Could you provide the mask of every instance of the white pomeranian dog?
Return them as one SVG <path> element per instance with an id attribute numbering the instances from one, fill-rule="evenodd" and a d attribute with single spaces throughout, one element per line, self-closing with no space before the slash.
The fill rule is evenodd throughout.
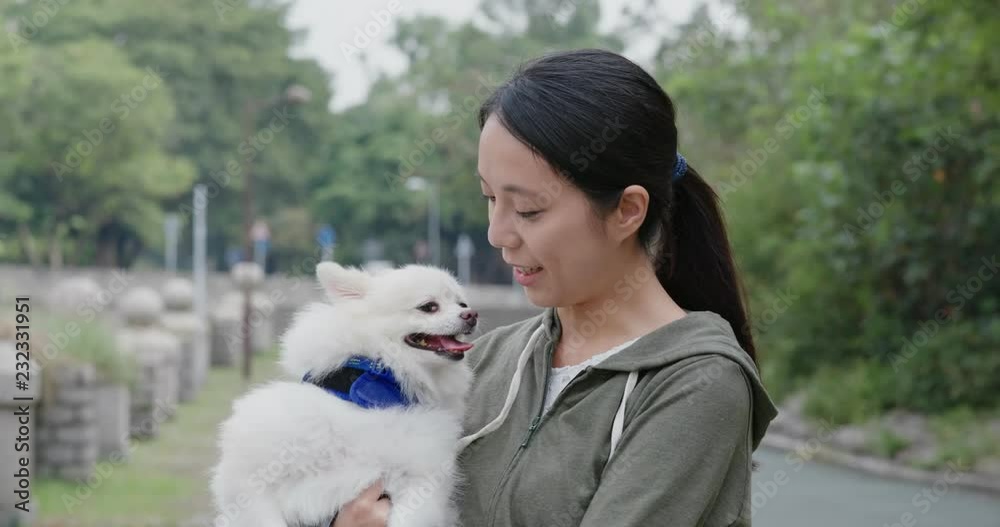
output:
<path id="1" fill-rule="evenodd" d="M 416 264 L 373 273 L 324 261 L 317 266 L 317 277 L 330 302 L 313 303 L 298 313 L 282 339 L 281 366 L 298 381 L 274 381 L 257 387 L 233 403 L 233 415 L 220 426 L 221 459 L 214 469 L 211 485 L 217 509 L 215 527 L 281 527 L 326 525 L 342 506 L 380 478 L 392 503 L 388 527 L 450 527 L 458 523 L 452 493 L 458 483 L 455 462 L 471 372 L 462 360 L 471 345 L 456 338 L 474 332 L 478 314 L 468 307 L 462 288 L 448 271 Z"/>

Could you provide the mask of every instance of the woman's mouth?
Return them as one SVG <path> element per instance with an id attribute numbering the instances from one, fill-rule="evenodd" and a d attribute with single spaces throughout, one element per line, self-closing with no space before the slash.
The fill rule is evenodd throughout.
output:
<path id="1" fill-rule="evenodd" d="M 540 274 L 545 269 L 540 266 L 531 267 L 515 266 L 513 271 L 515 280 L 524 287 L 530 286 L 537 280 Z"/>

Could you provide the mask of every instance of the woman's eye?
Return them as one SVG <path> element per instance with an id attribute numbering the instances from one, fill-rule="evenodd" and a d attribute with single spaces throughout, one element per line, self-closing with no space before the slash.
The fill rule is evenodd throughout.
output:
<path id="1" fill-rule="evenodd" d="M 529 211 L 525 212 L 517 212 L 517 214 L 521 217 L 525 219 L 531 219 L 537 216 L 542 211 Z"/>
<path id="2" fill-rule="evenodd" d="M 495 196 L 482 195 L 482 198 L 487 201 L 494 202 L 496 198 L 495 197 Z"/>
<path id="3" fill-rule="evenodd" d="M 429 313 L 437 312 L 439 307 L 437 303 L 432 301 L 419 306 L 418 307 L 419 310 Z"/>

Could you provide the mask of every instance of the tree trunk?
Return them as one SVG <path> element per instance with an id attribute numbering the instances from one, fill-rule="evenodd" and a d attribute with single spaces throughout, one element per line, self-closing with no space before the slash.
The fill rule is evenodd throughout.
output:
<path id="1" fill-rule="evenodd" d="M 61 240 L 59 229 L 55 229 L 49 239 L 49 252 L 48 257 L 50 270 L 57 271 L 63 267 L 63 256 Z"/>
<path id="2" fill-rule="evenodd" d="M 95 259 L 95 265 L 99 267 L 118 267 L 118 251 L 119 241 L 118 230 L 115 225 L 113 223 L 102 225 L 98 230 L 96 241 L 97 245 Z"/>
<path id="3" fill-rule="evenodd" d="M 39 268 L 42 266 L 42 258 L 38 251 L 33 237 L 29 227 L 23 223 L 18 223 L 18 235 L 22 250 L 27 256 L 29 263 L 32 267 Z"/>

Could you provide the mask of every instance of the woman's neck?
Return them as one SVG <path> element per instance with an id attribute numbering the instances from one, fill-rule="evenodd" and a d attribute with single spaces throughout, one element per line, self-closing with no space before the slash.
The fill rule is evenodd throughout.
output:
<path id="1" fill-rule="evenodd" d="M 685 313 L 662 287 L 651 268 L 647 266 L 638 266 L 615 282 L 610 289 L 583 302 L 568 306 L 562 306 L 555 308 L 563 331 L 557 347 L 554 366 L 576 364 L 621 343 L 646 334 L 666 324 L 683 317 Z"/>

